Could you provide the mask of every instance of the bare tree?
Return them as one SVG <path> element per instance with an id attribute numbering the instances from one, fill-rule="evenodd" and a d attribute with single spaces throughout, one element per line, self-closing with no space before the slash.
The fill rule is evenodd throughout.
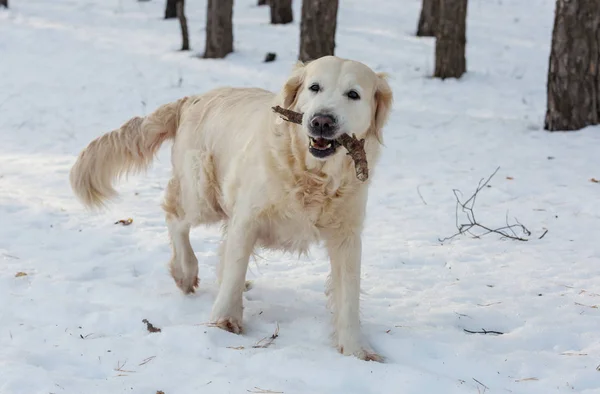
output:
<path id="1" fill-rule="evenodd" d="M 302 5 L 301 29 L 299 60 L 303 61 L 307 61 L 328 55 L 334 55 L 335 43 L 335 37 L 337 21 L 338 0 L 303 0 Z"/>
<path id="2" fill-rule="evenodd" d="M 292 0 L 269 0 L 271 19 L 271 24 L 283 24 L 292 23 L 293 19 Z"/>
<path id="3" fill-rule="evenodd" d="M 203 58 L 223 58 L 228 54 L 233 52 L 233 27 L 232 23 L 233 11 L 233 0 L 208 0 L 207 5 L 206 40 L 205 52 Z"/>
<path id="4" fill-rule="evenodd" d="M 600 0 L 557 0 L 547 80 L 547 108 L 544 129 L 550 131 L 565 131 L 578 130 L 588 126 L 600 123 Z"/>
<path id="5" fill-rule="evenodd" d="M 440 4 L 440 0 L 423 0 L 422 5 L 416 36 L 428 36 L 435 37 L 436 29 L 438 23 Z"/>
<path id="6" fill-rule="evenodd" d="M 179 0 L 167 0 L 166 3 L 164 19 L 169 19 L 176 18 L 177 16 L 177 1 Z"/>
<path id="7" fill-rule="evenodd" d="M 445 79 L 446 78 L 460 78 L 466 71 L 466 59 L 465 55 L 466 37 L 466 32 L 467 0 L 440 0 L 440 6 L 439 23 L 436 29 L 435 66 L 434 77 Z"/>
<path id="8" fill-rule="evenodd" d="M 182 37 L 182 46 L 181 51 L 190 50 L 189 39 L 189 35 L 188 30 L 187 21 L 184 10 L 184 0 L 178 0 L 176 5 L 178 18 L 180 22 Z"/>

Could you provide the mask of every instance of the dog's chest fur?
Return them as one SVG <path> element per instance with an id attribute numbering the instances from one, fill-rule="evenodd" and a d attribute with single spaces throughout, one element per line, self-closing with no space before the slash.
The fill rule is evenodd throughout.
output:
<path id="1" fill-rule="evenodd" d="M 261 246 L 291 252 L 307 252 L 311 244 L 319 242 L 321 238 L 321 231 L 326 228 L 333 228 L 340 227 L 344 215 L 340 211 L 347 196 L 347 188 L 314 176 L 309 176 L 300 180 L 296 185 L 284 194 L 284 201 L 270 206 L 263 212 L 261 224 L 259 231 L 259 242 Z"/>

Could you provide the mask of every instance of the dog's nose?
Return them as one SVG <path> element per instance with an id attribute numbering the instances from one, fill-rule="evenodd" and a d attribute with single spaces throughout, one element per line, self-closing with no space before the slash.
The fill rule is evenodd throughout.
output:
<path id="1" fill-rule="evenodd" d="M 312 133 L 316 136 L 327 138 L 328 137 L 332 137 L 335 133 L 337 129 L 337 123 L 335 119 L 332 115 L 326 114 L 316 114 L 310 121 L 310 129 Z"/>

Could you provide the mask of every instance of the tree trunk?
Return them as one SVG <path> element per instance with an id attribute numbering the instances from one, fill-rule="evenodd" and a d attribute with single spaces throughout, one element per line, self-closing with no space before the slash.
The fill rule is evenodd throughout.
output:
<path id="1" fill-rule="evenodd" d="M 182 46 L 181 51 L 190 50 L 189 41 L 189 37 L 188 30 L 187 21 L 184 10 L 184 0 L 178 0 L 177 5 L 177 10 L 178 18 L 180 22 L 182 37 Z"/>
<path id="2" fill-rule="evenodd" d="M 304 61 L 313 60 L 326 55 L 334 55 L 335 43 L 335 37 L 337 21 L 338 0 L 303 0 L 302 5 L 301 29 L 299 60 Z"/>
<path id="3" fill-rule="evenodd" d="M 256 5 L 260 6 L 264 5 L 268 5 L 268 4 L 267 0 L 258 0 L 258 4 Z"/>
<path id="4" fill-rule="evenodd" d="M 434 77 L 445 79 L 446 78 L 460 78 L 466 71 L 466 59 L 465 55 L 466 37 L 467 0 L 440 0 L 440 6 L 439 23 L 436 30 L 435 65 Z"/>
<path id="5" fill-rule="evenodd" d="M 600 2 L 596 0 L 558 0 L 556 5 L 555 16 L 547 80 L 547 108 L 544 129 L 550 131 L 567 131 L 578 130 L 590 125 L 600 124 Z"/>
<path id="6" fill-rule="evenodd" d="M 176 5 L 178 0 L 167 0 L 166 4 L 164 20 L 165 19 L 177 18 L 177 10 Z"/>
<path id="7" fill-rule="evenodd" d="M 436 28 L 439 22 L 440 2 L 444 0 L 423 0 L 422 5 L 416 36 L 426 36 L 435 37 L 436 33 Z"/>
<path id="8" fill-rule="evenodd" d="M 233 8 L 233 0 L 208 0 L 207 5 L 206 40 L 204 58 L 223 58 L 228 54 L 233 52 L 233 28 L 232 24 Z"/>
<path id="9" fill-rule="evenodd" d="M 270 6 L 271 20 L 271 24 L 283 24 L 292 23 L 293 19 L 292 0 L 270 0 L 269 4 Z"/>

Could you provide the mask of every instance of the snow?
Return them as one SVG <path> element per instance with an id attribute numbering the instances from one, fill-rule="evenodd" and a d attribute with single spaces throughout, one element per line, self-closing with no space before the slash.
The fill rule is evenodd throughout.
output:
<path id="1" fill-rule="evenodd" d="M 301 1 L 294 1 L 295 23 L 285 26 L 269 26 L 268 8 L 255 6 L 256 0 L 235 1 L 235 52 L 223 60 L 202 60 L 195 57 L 203 48 L 206 1 L 186 2 L 193 53 L 179 53 L 179 26 L 175 20 L 162 21 L 164 1 L 104 0 L 10 0 L 11 10 L 0 10 L 0 394 L 73 393 L 240 393 L 267 390 L 286 393 L 522 393 L 600 393 L 600 308 L 599 184 L 589 181 L 600 178 L 599 126 L 571 133 L 548 133 L 542 129 L 545 106 L 545 85 L 554 7 L 552 0 L 469 0 L 467 63 L 469 72 L 461 80 L 433 80 L 434 39 L 414 37 L 421 0 L 345 0 L 340 2 L 336 55 L 361 61 L 391 75 L 395 98 L 394 111 L 385 132 L 385 151 L 373 178 L 363 245 L 362 317 L 365 334 L 387 361 L 381 364 L 340 356 L 328 341 L 331 327 L 323 291 L 329 265 L 323 250 L 315 246 L 309 259 L 266 252 L 249 267 L 253 288 L 245 294 L 245 334 L 241 337 L 206 325 L 216 293 L 215 270 L 219 228 L 196 228 L 191 236 L 200 264 L 201 285 L 196 295 L 182 296 L 168 274 L 169 244 L 160 204 L 170 172 L 168 143 L 150 171 L 120 184 L 121 198 L 104 213 L 89 213 L 73 198 L 67 174 L 78 153 L 89 141 L 134 116 L 146 114 L 163 103 L 223 85 L 254 86 L 278 90 L 296 59 Z M 499 167 L 498 173 L 479 195 L 475 211 L 481 224 L 500 227 L 516 218 L 533 232 L 528 242 L 509 241 L 492 234 L 476 239 L 463 235 L 443 244 L 437 240 L 455 233 L 454 188 L 469 196 L 480 181 Z M 251 348 L 260 339 L 270 336 L 279 325 L 279 337 L 267 348 Z M 462 330 L 500 330 L 504 335 L 468 334 Z M 262 63 L 266 52 L 277 52 L 276 62 Z M 163 330 L 148 334 L 143 318 Z M 131 226 L 114 225 L 115 221 L 132 217 Z"/>

